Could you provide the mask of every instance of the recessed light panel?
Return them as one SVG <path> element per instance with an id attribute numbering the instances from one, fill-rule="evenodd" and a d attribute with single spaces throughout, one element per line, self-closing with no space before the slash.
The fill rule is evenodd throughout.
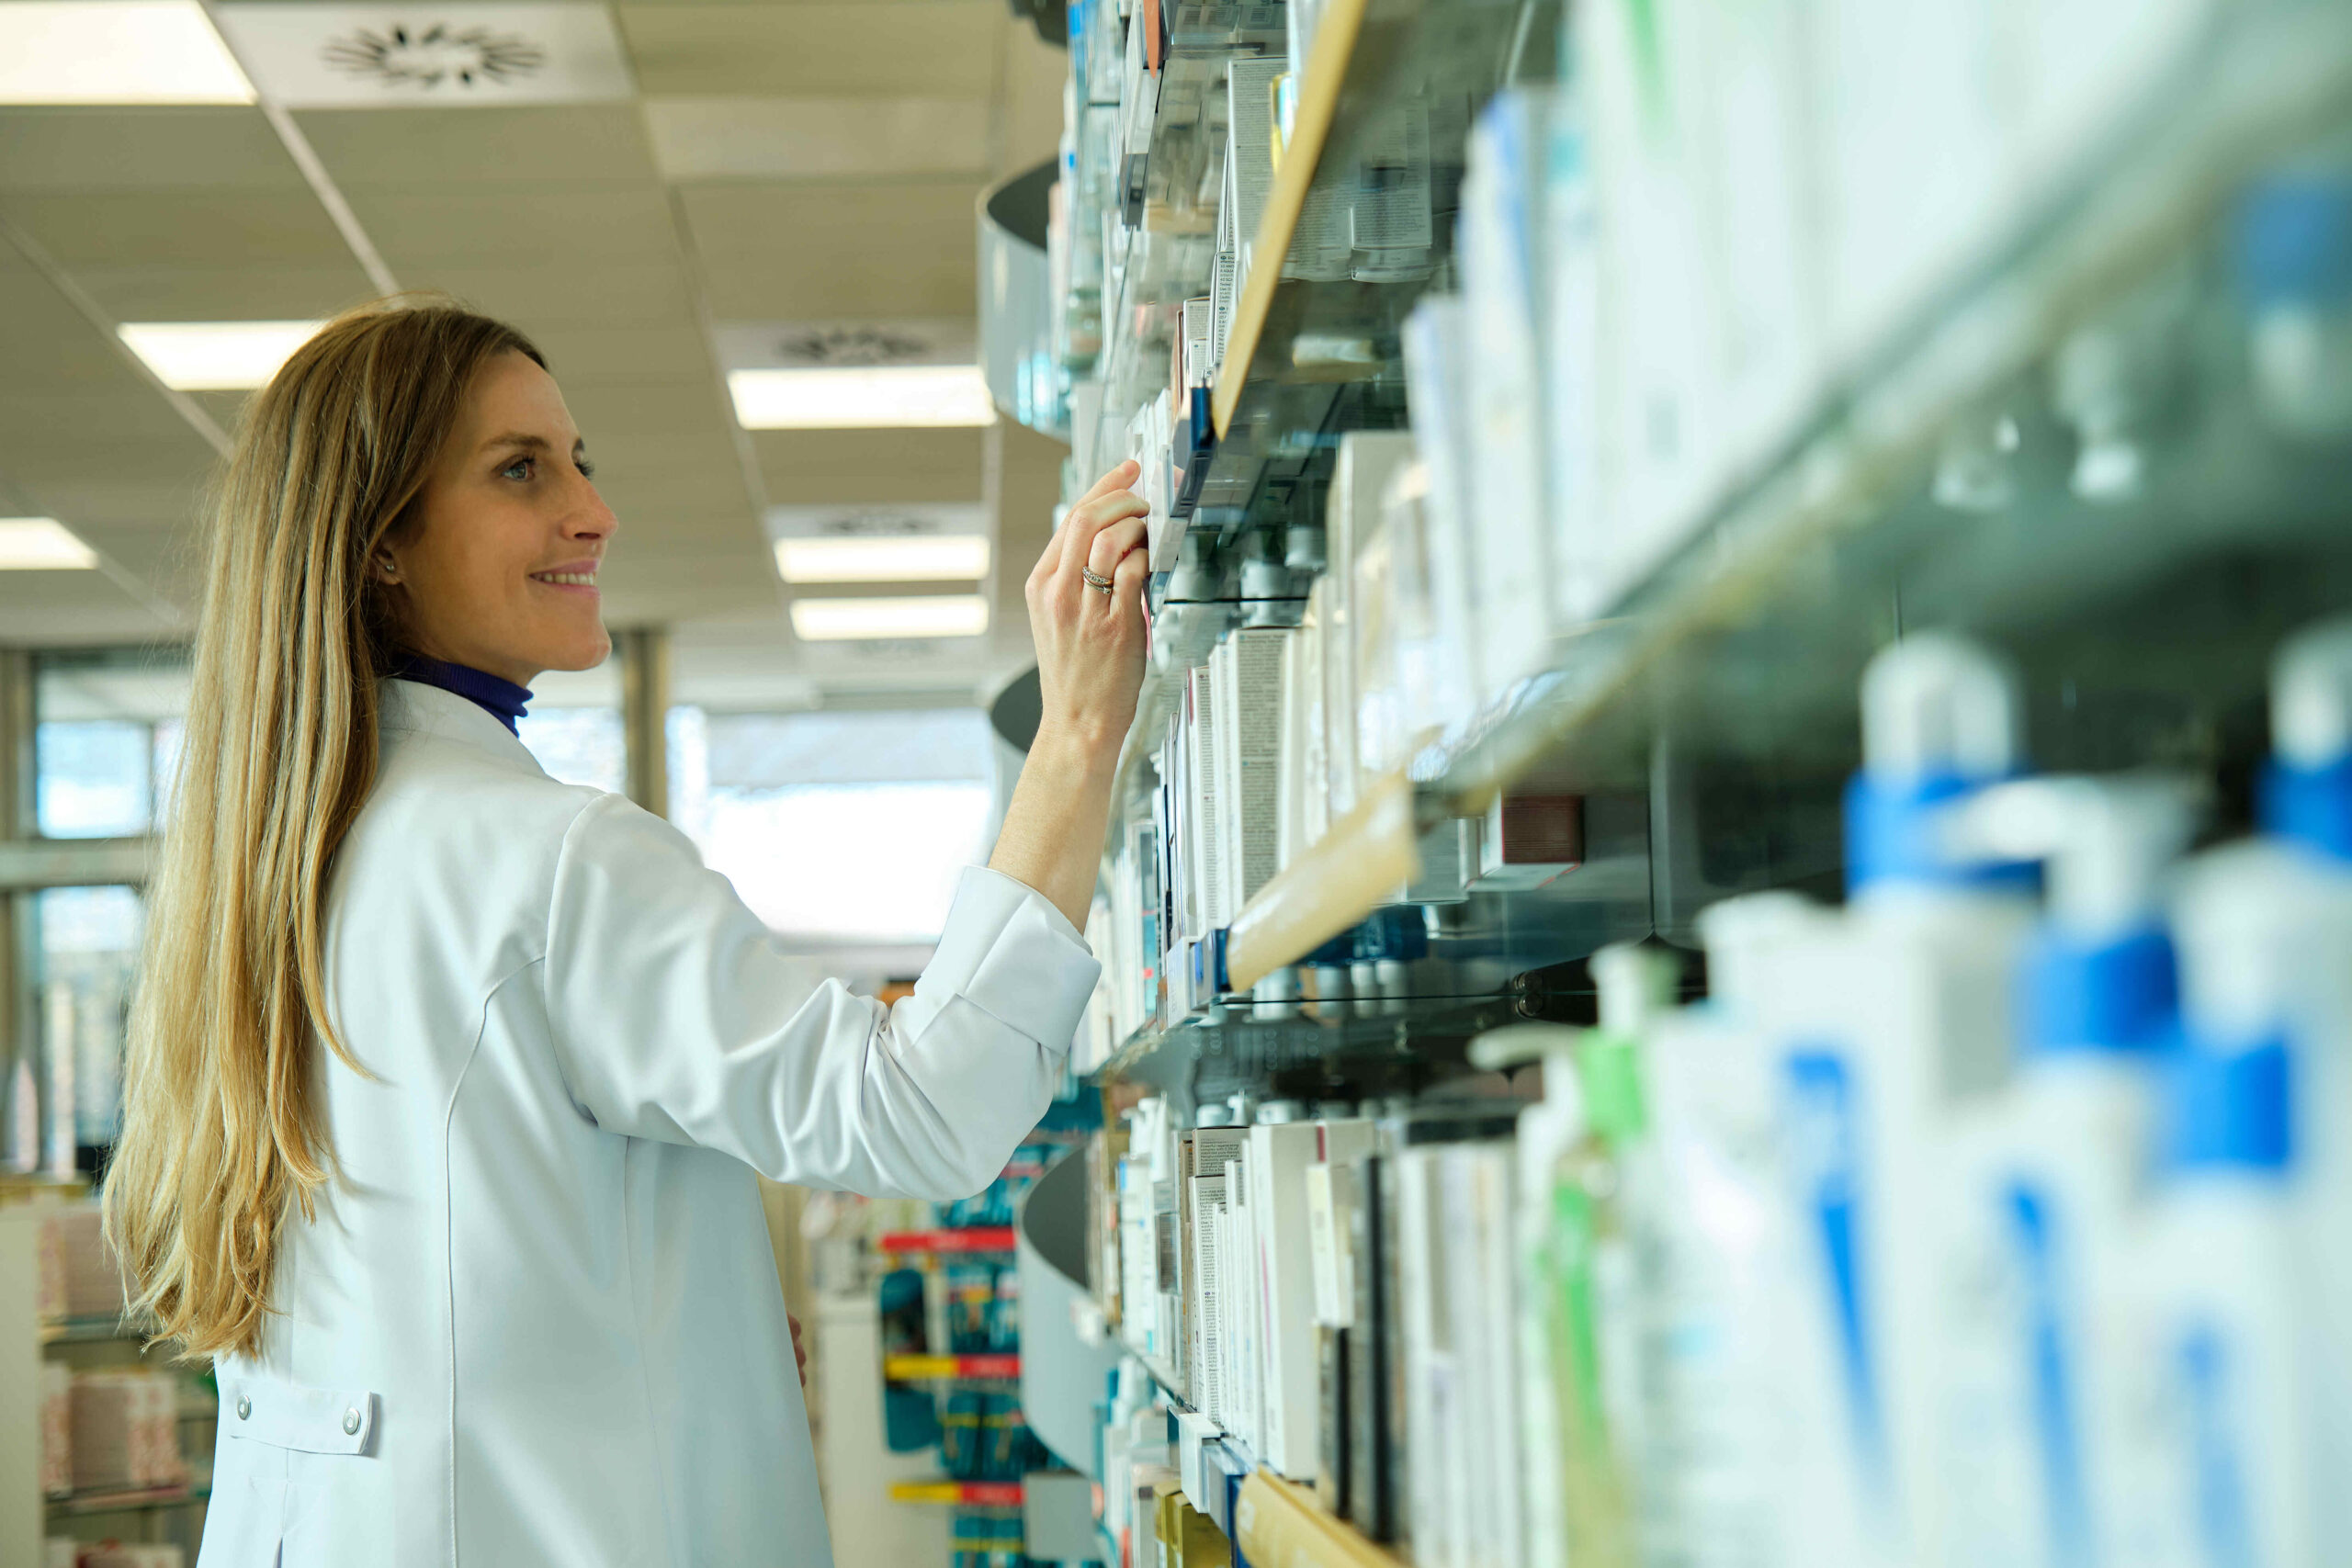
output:
<path id="1" fill-rule="evenodd" d="M 197 0 L 11 0 L 0 5 L 0 103 L 20 105 L 250 104 L 256 95 Z"/>
<path id="2" fill-rule="evenodd" d="M 906 537 L 820 537 L 778 539 L 774 546 L 779 574 L 788 583 L 920 581 L 976 581 L 988 575 L 990 553 L 989 540 L 981 536 L 935 536 Z"/>
<path id="3" fill-rule="evenodd" d="M 796 599 L 790 607 L 795 636 L 808 641 L 894 638 L 934 638 L 980 636 L 987 631 L 989 619 L 988 600 L 979 594 L 892 598 Z"/>
<path id="4" fill-rule="evenodd" d="M 89 570 L 96 566 L 96 554 L 55 519 L 45 517 L 0 518 L 0 570 Z"/>
<path id="5" fill-rule="evenodd" d="M 820 368 L 757 368 L 730 370 L 728 380 L 738 421 L 746 429 L 834 429 L 985 426 L 995 422 L 994 406 L 979 367 L 967 364 Z"/>
<path id="6" fill-rule="evenodd" d="M 179 390 L 243 390 L 265 387 L 288 358 L 324 323 L 313 321 L 124 323 L 118 329 L 122 340 L 168 387 Z"/>

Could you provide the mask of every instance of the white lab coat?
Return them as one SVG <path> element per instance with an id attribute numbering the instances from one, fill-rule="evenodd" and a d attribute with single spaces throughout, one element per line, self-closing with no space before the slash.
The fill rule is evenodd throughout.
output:
<path id="1" fill-rule="evenodd" d="M 282 1242 L 262 1354 L 221 1361 L 220 1442 L 199 1568 L 526 1568 L 530 1565 L 823 1568 L 831 1560 L 800 1389 L 752 1172 L 815 1186 L 946 1201 L 983 1189 L 1046 1107 L 1099 967 L 1069 923 L 1032 890 L 983 868 L 967 871 L 932 964 L 911 997 L 889 1010 L 829 982 L 813 994 L 728 885 L 676 830 L 622 798 L 552 782 L 494 717 L 438 688 L 390 682 L 379 778 L 338 858 L 324 930 L 333 1013 L 365 1077 L 318 1050 L 318 1083 L 341 1172 Z"/>

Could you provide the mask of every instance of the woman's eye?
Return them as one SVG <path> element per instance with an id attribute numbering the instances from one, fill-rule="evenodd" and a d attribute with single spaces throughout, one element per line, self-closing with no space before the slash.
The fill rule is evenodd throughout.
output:
<path id="1" fill-rule="evenodd" d="M 576 468 L 583 479 L 593 479 L 596 470 L 595 463 L 584 457 L 577 459 Z"/>
<path id="2" fill-rule="evenodd" d="M 520 481 L 527 480 L 531 477 L 533 459 L 528 457 L 517 458 L 501 472 L 503 476 Z"/>

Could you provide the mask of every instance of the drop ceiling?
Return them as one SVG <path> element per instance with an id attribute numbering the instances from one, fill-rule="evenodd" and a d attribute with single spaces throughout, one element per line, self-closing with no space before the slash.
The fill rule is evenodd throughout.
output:
<path id="1" fill-rule="evenodd" d="M 673 628 L 679 694 L 736 706 L 880 692 L 978 688 L 1026 662 L 1021 580 L 1048 533 L 1061 446 L 1015 428 L 825 432 L 739 430 L 723 383 L 718 329 L 729 323 L 970 321 L 976 301 L 974 200 L 989 182 L 1053 155 L 1064 62 L 997 0 L 730 1 L 572 7 L 571 32 L 617 40 L 620 75 L 582 67 L 598 102 L 469 101 L 463 107 L 300 107 L 331 88 L 273 92 L 272 72 L 246 63 L 266 100 L 254 106 L 0 107 L 0 516 L 57 516 L 101 553 L 98 571 L 0 572 L 0 645 L 92 645 L 184 637 L 191 618 L 198 506 L 241 395 L 165 392 L 113 340 L 118 322 L 322 317 L 397 286 L 444 290 L 525 329 L 548 354 L 622 523 L 605 581 L 610 622 Z M 768 510 L 896 503 L 987 503 L 998 540 L 989 635 L 953 644 L 804 645 L 795 642 L 763 518 Z M 432 26 L 432 6 L 228 6 L 232 42 L 242 16 L 313 10 L 367 23 Z M 475 22 L 503 8 L 469 0 L 443 8 Z M 525 23 L 551 7 L 532 3 L 504 9 Z"/>

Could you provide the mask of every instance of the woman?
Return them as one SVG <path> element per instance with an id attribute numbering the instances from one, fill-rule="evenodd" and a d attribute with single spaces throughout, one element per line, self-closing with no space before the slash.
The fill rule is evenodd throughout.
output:
<path id="1" fill-rule="evenodd" d="M 456 1564 L 824 1564 L 830 1558 L 790 1342 L 752 1177 L 945 1201 L 984 1188 L 1044 1109 L 1099 969 L 1074 929 L 1090 897 L 1115 756 L 1141 678 L 1142 505 L 1114 472 L 1073 511 L 1027 581 L 1046 713 L 989 866 L 967 871 L 931 968 L 893 1010 L 828 984 L 811 998 L 755 919 L 676 830 L 620 798 L 548 780 L 511 732 L 525 686 L 543 670 L 589 668 L 607 653 L 594 577 L 618 524 L 594 490 L 581 438 L 540 355 L 514 330 L 443 304 L 347 314 L 302 347 L 253 403 L 220 489 L 175 815 L 166 832 L 106 1213 L 138 1307 L 187 1356 L 215 1359 L 223 1408 L 201 1568 Z"/>

